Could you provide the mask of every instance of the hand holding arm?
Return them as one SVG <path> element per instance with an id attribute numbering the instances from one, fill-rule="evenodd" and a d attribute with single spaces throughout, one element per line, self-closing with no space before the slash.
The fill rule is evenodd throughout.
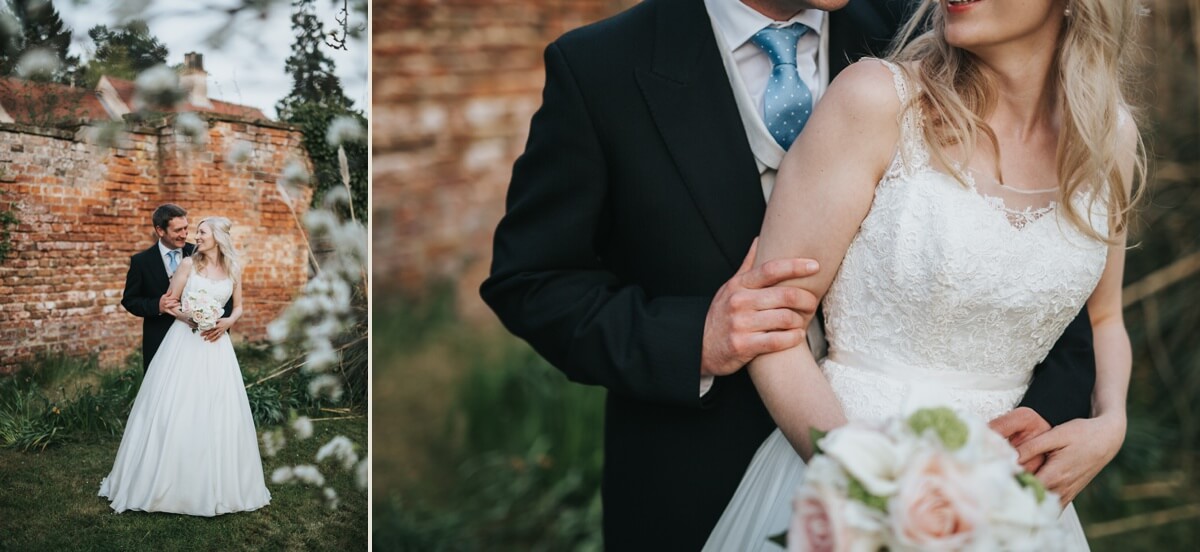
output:
<path id="1" fill-rule="evenodd" d="M 813 294 L 801 288 L 776 285 L 783 282 L 813 275 L 818 271 L 818 262 L 807 259 L 779 259 L 754 268 L 758 242 L 757 238 L 752 245 L 738 273 L 719 289 L 710 305 L 705 323 L 701 367 L 702 376 L 720 376 L 732 374 L 760 355 L 789 349 L 805 342 L 807 324 L 814 317 L 819 302 Z"/>
<path id="2" fill-rule="evenodd" d="M 159 313 L 167 313 L 180 307 L 180 302 L 176 299 L 171 298 L 169 294 L 164 294 L 159 300 L 158 305 Z"/>
<path id="3" fill-rule="evenodd" d="M 183 290 L 187 280 L 191 273 L 192 263 L 192 259 L 188 257 L 182 261 L 177 269 L 167 293 L 160 298 L 160 304 L 165 305 L 167 308 L 164 312 L 185 323 L 194 328 L 196 327 L 189 314 L 183 310 L 181 299 Z"/>

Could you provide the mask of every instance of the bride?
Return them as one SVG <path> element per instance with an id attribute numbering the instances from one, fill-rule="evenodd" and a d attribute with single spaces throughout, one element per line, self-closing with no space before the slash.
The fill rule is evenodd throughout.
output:
<path id="1" fill-rule="evenodd" d="M 1017 406 L 1036 366 L 1086 301 L 1095 340 L 1096 374 L 1092 418 L 1071 421 L 1021 447 L 1022 460 L 1050 451 L 1050 462 L 1037 474 L 1068 501 L 1117 453 L 1125 433 L 1125 401 L 1131 366 L 1130 344 L 1122 319 L 1121 292 L 1125 240 L 1135 169 L 1142 167 L 1137 130 L 1120 89 L 1122 55 L 1131 47 L 1138 3 L 1127 0 L 944 0 L 923 3 L 902 36 L 911 37 L 925 20 L 929 28 L 885 61 L 863 60 L 840 74 L 783 162 L 763 226 L 756 264 L 777 258 L 812 257 L 829 270 L 789 283 L 822 297 L 830 355 L 818 365 L 808 348 L 799 347 L 759 357 L 748 367 L 755 385 L 779 427 L 761 446 L 706 545 L 705 550 L 755 550 L 767 547 L 767 536 L 786 530 L 791 499 L 812 449 L 809 428 L 827 430 L 853 419 L 876 420 L 939 401 L 989 420 Z M 1062 518 L 1073 551 L 1088 547 L 1072 508 Z M 1065 432 L 1073 444 L 1055 449 Z"/>
<path id="2" fill-rule="evenodd" d="M 106 497 L 115 511 L 135 510 L 207 516 L 258 509 L 268 504 L 271 497 L 265 485 L 255 429 L 238 363 L 227 330 L 242 314 L 241 266 L 230 236 L 231 221 L 222 217 L 210 217 L 197 224 L 196 254 L 183 260 L 172 280 L 167 296 L 183 303 L 169 312 L 176 318 L 155 355 L 135 399 L 112 470 L 102 482 L 98 496 Z M 230 317 L 219 319 L 213 333 L 197 333 L 186 310 L 191 292 L 205 292 L 221 306 L 232 296 L 234 306 Z"/>

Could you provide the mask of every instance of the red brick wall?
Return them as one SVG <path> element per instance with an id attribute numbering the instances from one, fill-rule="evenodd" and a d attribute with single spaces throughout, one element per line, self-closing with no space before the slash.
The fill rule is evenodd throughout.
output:
<path id="1" fill-rule="evenodd" d="M 298 131 L 283 125 L 245 122 L 231 117 L 209 117 L 208 145 L 198 149 L 178 142 L 170 126 L 145 127 L 128 134 L 129 141 L 113 149 L 91 145 L 69 132 L 0 124 L 0 191 L 0 210 L 11 204 L 20 221 L 11 235 L 13 249 L 0 266 L 0 372 L 45 350 L 82 354 L 97 350 L 104 365 L 118 363 L 141 344 L 141 320 L 119 306 L 130 256 L 155 242 L 150 215 L 159 204 L 172 201 L 188 209 L 193 237 L 196 223 L 206 216 L 221 215 L 233 221 L 232 234 L 246 265 L 243 283 L 244 315 L 232 331 L 235 339 L 264 340 L 264 329 L 307 280 L 306 252 L 298 229 L 274 182 L 289 159 L 298 158 L 309 164 Z M 253 158 L 234 170 L 225 165 L 224 153 L 235 139 L 253 143 Z M 300 210 L 307 206 L 311 191 L 305 189 L 295 203 Z"/>
<path id="2" fill-rule="evenodd" d="M 542 2 L 523 0 L 378 0 L 373 3 L 373 266 L 375 291 L 420 294 L 432 280 L 451 279 L 458 281 L 460 310 L 470 316 L 487 316 L 476 290 L 489 269 L 492 232 L 503 211 L 504 197 L 513 162 L 523 149 L 530 118 L 539 105 L 544 76 L 541 54 L 548 43 L 568 30 L 599 20 L 637 2 L 629 0 L 565 0 Z"/>

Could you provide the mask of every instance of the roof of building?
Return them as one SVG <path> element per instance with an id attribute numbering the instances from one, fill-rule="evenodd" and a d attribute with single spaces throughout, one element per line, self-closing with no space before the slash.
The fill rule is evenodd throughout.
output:
<path id="1" fill-rule="evenodd" d="M 56 83 L 32 81 L 10 76 L 0 78 L 0 122 L 14 122 L 34 126 L 55 126 L 60 123 L 70 122 L 120 119 L 123 114 L 134 111 L 133 102 L 136 86 L 134 82 L 106 75 L 96 89 L 81 88 Z M 210 106 L 194 105 L 186 100 L 177 107 L 159 111 L 174 112 L 196 111 L 227 115 L 256 120 L 269 120 L 261 110 L 256 108 L 209 98 Z M 103 84 L 106 80 L 113 89 L 102 96 Z M 123 106 L 114 106 L 113 101 L 119 101 Z M 116 91 L 117 99 L 112 98 L 112 91 Z"/>
<path id="2" fill-rule="evenodd" d="M 176 108 L 163 110 L 169 112 L 181 112 L 188 111 L 211 112 L 253 119 L 267 119 L 266 115 L 260 110 L 256 108 L 214 99 L 210 99 L 212 107 L 194 105 L 185 101 Z M 122 102 L 129 106 L 129 110 L 133 110 L 133 97 L 137 88 L 134 82 L 109 76 L 105 76 L 117 92 Z"/>
<path id="3" fill-rule="evenodd" d="M 100 101 L 95 90 L 68 86 L 56 83 L 41 83 L 13 77 L 0 77 L 0 111 L 7 114 L 14 122 L 38 126 L 52 125 L 57 122 L 67 121 L 109 119 L 110 115 Z"/>

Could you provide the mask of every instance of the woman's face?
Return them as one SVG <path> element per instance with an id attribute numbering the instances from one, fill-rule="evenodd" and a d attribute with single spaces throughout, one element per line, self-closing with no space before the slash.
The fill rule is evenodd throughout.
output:
<path id="1" fill-rule="evenodd" d="M 216 242 L 208 225 L 205 221 L 198 225 L 196 240 L 197 251 L 208 254 L 216 249 Z"/>
<path id="2" fill-rule="evenodd" d="M 1011 44 L 1024 44 L 1037 48 L 1054 49 L 1063 23 L 1066 0 L 938 0 L 946 16 L 945 38 L 950 45 L 978 54 L 984 51 Z"/>

